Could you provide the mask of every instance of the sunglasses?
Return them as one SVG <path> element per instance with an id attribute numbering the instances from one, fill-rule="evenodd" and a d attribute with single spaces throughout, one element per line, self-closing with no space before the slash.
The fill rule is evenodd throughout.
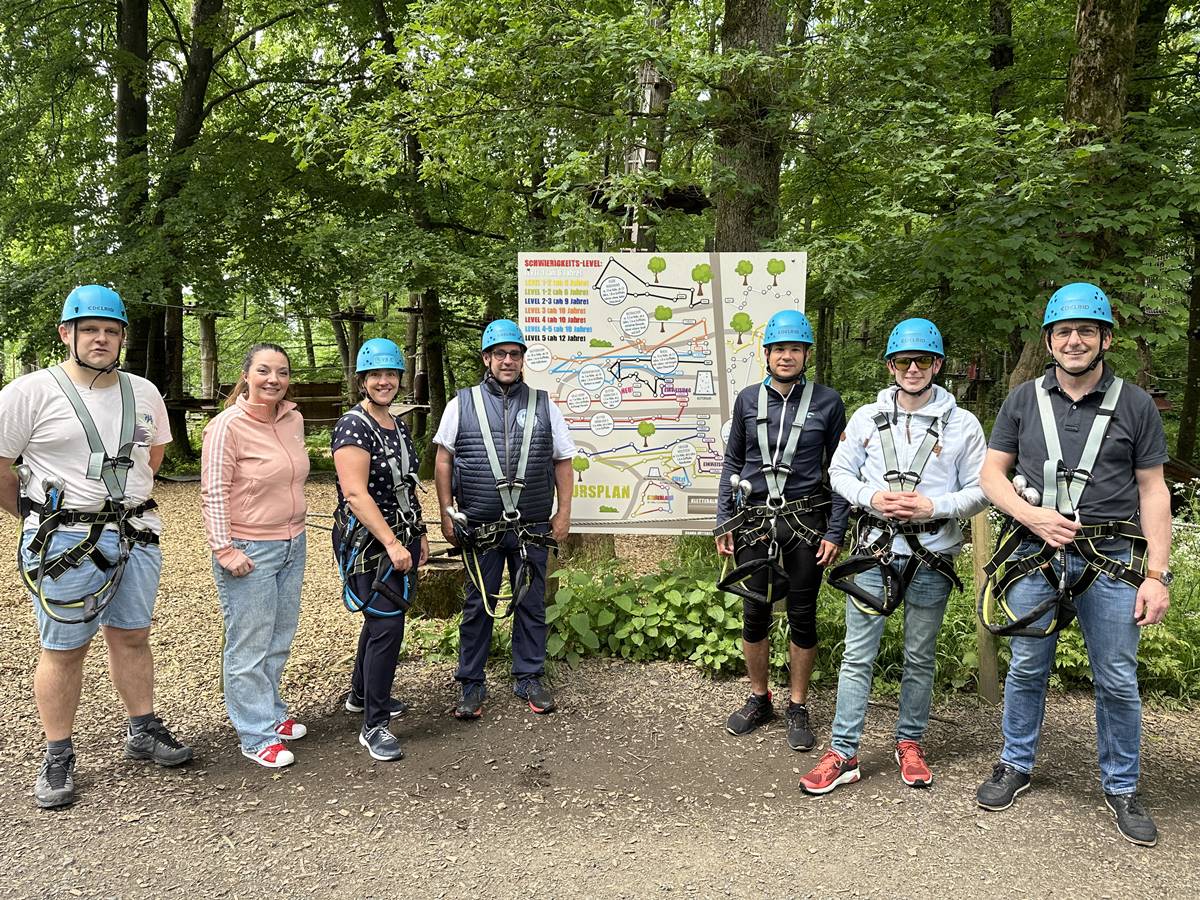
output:
<path id="1" fill-rule="evenodd" d="M 523 356 L 525 351 L 519 348 L 510 350 L 494 349 L 488 351 L 492 356 L 500 360 L 511 358 L 516 361 Z"/>
<path id="2" fill-rule="evenodd" d="M 909 369 L 914 363 L 920 371 L 925 371 L 931 368 L 934 362 L 935 357 L 931 355 L 923 355 L 912 357 L 895 357 L 891 361 L 898 370 L 904 371 Z"/>

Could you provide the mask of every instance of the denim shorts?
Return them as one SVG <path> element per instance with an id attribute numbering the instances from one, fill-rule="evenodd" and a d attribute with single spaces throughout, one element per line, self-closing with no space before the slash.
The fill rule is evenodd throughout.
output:
<path id="1" fill-rule="evenodd" d="M 36 596 L 31 596 L 42 648 L 52 650 L 71 650 L 84 646 L 94 637 L 101 625 L 130 630 L 150 627 L 161 573 L 161 551 L 157 544 L 132 543 L 128 561 L 115 595 L 99 616 L 87 623 L 69 624 L 58 622 L 46 614 Z M 108 576 L 88 558 L 77 567 L 66 571 L 57 579 L 45 578 L 42 583 L 42 592 L 48 598 L 74 601 L 102 587 Z M 50 538 L 47 559 L 52 558 L 77 543 L 87 533 L 58 530 Z M 118 540 L 115 530 L 105 529 L 98 544 L 100 551 L 112 561 L 118 557 Z M 32 529 L 24 531 L 22 541 L 22 560 L 27 570 L 36 564 L 36 557 L 24 550 L 37 531 Z M 78 615 L 76 610 L 63 610 L 67 617 Z"/>

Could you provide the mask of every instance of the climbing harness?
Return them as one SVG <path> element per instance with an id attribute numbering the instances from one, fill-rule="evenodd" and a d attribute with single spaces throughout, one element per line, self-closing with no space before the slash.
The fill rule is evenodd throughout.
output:
<path id="1" fill-rule="evenodd" d="M 858 609 L 868 615 L 891 615 L 903 602 L 906 591 L 922 564 L 949 580 L 960 592 L 964 588 L 948 556 L 927 549 L 919 540 L 920 535 L 937 533 L 945 526 L 945 520 L 932 520 L 920 522 L 900 521 L 880 517 L 867 510 L 856 510 L 853 516 L 850 558 L 829 570 L 830 585 L 846 593 Z M 926 466 L 948 424 L 953 411 L 952 407 L 944 415 L 933 419 L 915 453 L 908 471 L 900 471 L 893 429 L 895 422 L 883 411 L 872 418 L 879 435 L 885 468 L 884 476 L 890 492 L 914 491 L 921 482 Z M 857 576 L 877 568 L 883 583 L 883 592 L 880 597 L 856 582 Z M 897 537 L 903 538 L 910 551 L 899 565 L 893 547 Z M 872 541 L 870 535 L 879 532 Z"/>
<path id="2" fill-rule="evenodd" d="M 756 420 L 756 434 L 768 495 L 765 504 L 749 504 L 750 481 L 734 474 L 729 481 L 734 492 L 735 514 L 712 531 L 717 538 L 732 532 L 735 540 L 734 566 L 730 567 L 727 561 L 717 588 L 756 602 L 772 604 L 778 595 L 786 594 L 790 584 L 790 577 L 782 565 L 782 554 L 802 542 L 816 547 L 823 536 L 805 521 L 804 517 L 823 512 L 830 506 L 830 499 L 817 495 L 788 500 L 784 498 L 784 489 L 792 468 L 792 463 L 811 404 L 814 383 L 805 380 L 786 441 L 781 437 L 785 422 L 781 419 L 776 458 L 771 452 L 768 431 L 768 400 L 767 379 L 759 387 Z M 739 563 L 737 559 L 740 552 L 757 543 L 767 543 L 767 555 Z M 767 571 L 766 592 L 759 592 L 748 585 L 762 571 Z M 789 527 L 791 534 L 780 540 L 780 520 Z"/>
<path id="3" fill-rule="evenodd" d="M 411 604 L 411 589 L 416 563 L 402 575 L 402 588 L 399 592 L 388 582 L 395 571 L 388 554 L 381 544 L 351 511 L 347 503 L 334 513 L 334 526 L 341 539 L 337 556 L 339 574 L 343 583 L 343 604 L 348 611 L 385 618 L 403 615 Z M 426 527 L 412 501 L 412 489 L 420 486 L 398 424 L 395 432 L 399 440 L 400 453 L 398 458 L 383 430 L 372 417 L 356 406 L 347 413 L 362 420 L 373 429 L 382 448 L 388 465 L 397 507 L 395 515 L 385 518 L 398 541 L 406 547 L 426 533 Z M 364 599 L 353 590 L 351 578 L 374 572 L 369 595 Z M 392 602 L 397 609 L 381 609 L 373 604 L 381 597 Z"/>
<path id="4" fill-rule="evenodd" d="M 1075 598 L 1085 592 L 1101 574 L 1114 581 L 1120 581 L 1136 589 L 1145 578 L 1147 550 L 1146 538 L 1137 522 L 1125 520 L 1081 525 L 1072 542 L 1057 550 L 1043 541 L 1037 552 L 1019 559 L 1012 558 L 1025 540 L 1041 541 L 1038 536 L 1011 517 L 1005 517 L 996 551 L 984 568 L 985 578 L 976 609 L 980 620 L 994 635 L 1048 637 L 1068 626 L 1077 614 Z M 1035 386 L 1042 429 L 1046 440 L 1047 458 L 1043 466 L 1044 489 L 1039 504 L 1078 521 L 1078 507 L 1084 489 L 1093 481 L 1092 471 L 1115 411 L 1124 381 L 1116 377 L 1106 390 L 1076 467 L 1069 470 L 1063 463 L 1061 445 L 1049 393 L 1039 381 Z M 1017 614 L 1006 601 L 1006 593 L 1015 582 L 1038 570 L 1055 593 L 1023 615 Z M 1120 538 L 1130 542 L 1130 558 L 1128 563 L 1101 554 L 1095 542 Z M 1067 545 L 1078 553 L 1085 565 L 1077 580 L 1069 583 L 1067 573 Z M 1013 479 L 1015 487 L 1027 502 L 1036 499 L 1036 491 L 1026 487 L 1022 492 Z M 1034 623 L 1052 611 L 1051 620 L 1043 627 L 1034 627 Z"/>
<path id="5" fill-rule="evenodd" d="M 537 575 L 536 566 L 529 564 L 527 550 L 530 545 L 544 548 L 557 554 L 558 544 L 548 533 L 541 533 L 548 523 L 523 523 L 518 505 L 524 486 L 540 391 L 530 387 L 524 411 L 524 422 L 515 472 L 509 478 L 500 462 L 481 387 L 475 384 L 470 391 L 486 453 L 503 509 L 500 521 L 472 525 L 464 514 L 450 506 L 446 511 L 452 517 L 456 537 L 461 548 L 467 576 L 481 596 L 485 611 L 494 618 L 505 618 L 511 615 L 530 590 Z M 516 535 L 521 560 L 507 590 L 492 594 L 488 591 L 482 572 L 481 554 L 499 545 L 510 531 Z"/>
<path id="6" fill-rule="evenodd" d="M 158 506 L 152 498 L 132 507 L 125 505 L 125 490 L 134 447 L 135 403 L 131 379 L 126 373 L 118 371 L 122 411 L 118 453 L 114 457 L 108 454 L 92 417 L 69 376 L 59 365 L 48 370 L 70 402 L 88 442 L 89 457 L 86 478 L 103 482 L 108 496 L 99 511 L 83 511 L 66 508 L 63 479 L 53 476 L 42 480 L 43 499 L 40 506 L 28 495 L 33 473 L 27 465 L 18 466 L 19 493 L 18 502 L 19 522 L 35 511 L 39 517 L 38 529 L 24 550 L 37 561 L 30 569 L 25 566 L 18 540 L 18 569 L 24 583 L 48 617 L 63 624 L 83 624 L 94 620 L 112 600 L 120 585 L 133 543 L 157 544 L 160 538 L 151 530 L 137 528 L 129 521 Z M 44 579 L 54 580 L 81 564 L 88 559 L 107 577 L 97 589 L 81 598 L 65 599 L 45 596 Z M 75 544 L 57 555 L 48 556 L 52 536 L 58 529 L 86 525 L 87 531 Z M 98 547 L 106 526 L 115 526 L 118 542 L 117 559 L 110 559 Z"/>

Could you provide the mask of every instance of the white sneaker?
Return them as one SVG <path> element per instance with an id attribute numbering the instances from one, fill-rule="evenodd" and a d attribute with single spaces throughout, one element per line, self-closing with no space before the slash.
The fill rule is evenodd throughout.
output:
<path id="1" fill-rule="evenodd" d="M 283 740 L 297 740 L 304 737 L 307 733 L 306 726 L 298 722 L 293 718 L 289 718 L 275 726 L 275 733 Z"/>
<path id="2" fill-rule="evenodd" d="M 244 749 L 241 750 L 243 756 L 267 768 L 281 768 L 292 764 L 295 760 L 294 754 L 281 743 L 277 743 L 266 746 L 256 753 L 249 752 Z"/>

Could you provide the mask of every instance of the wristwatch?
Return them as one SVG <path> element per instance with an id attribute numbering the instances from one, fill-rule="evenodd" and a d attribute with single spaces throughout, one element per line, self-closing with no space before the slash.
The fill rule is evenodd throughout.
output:
<path id="1" fill-rule="evenodd" d="M 1164 586 L 1168 587 L 1174 582 L 1174 574 L 1169 570 L 1158 570 L 1148 569 L 1145 577 L 1159 580 Z"/>

